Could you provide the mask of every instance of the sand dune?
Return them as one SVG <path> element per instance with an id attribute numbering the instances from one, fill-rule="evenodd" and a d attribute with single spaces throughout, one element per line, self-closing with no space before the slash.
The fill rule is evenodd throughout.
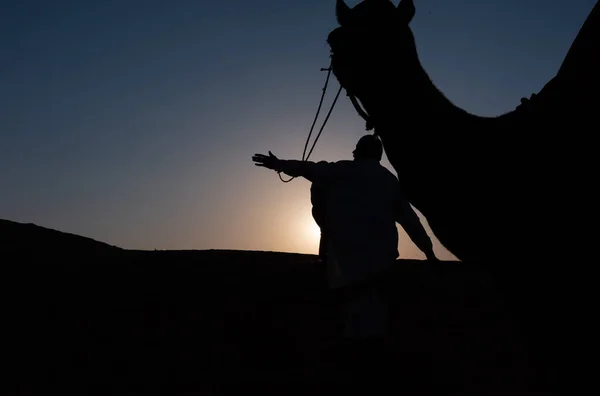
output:
<path id="1" fill-rule="evenodd" d="M 205 394 L 248 394 L 252 389 L 271 394 L 320 394 L 335 392 L 350 379 L 336 369 L 340 365 L 328 352 L 335 341 L 336 322 L 322 267 L 315 256 L 283 253 L 235 251 L 127 251 L 85 238 L 29 225 L 0 221 L 0 249 L 4 268 L 9 268 L 9 309 L 5 312 L 8 353 L 14 384 L 24 391 L 57 389 L 106 393 L 155 390 L 176 394 L 195 390 Z M 397 289 L 393 297 L 393 343 L 396 359 L 388 364 L 396 380 L 387 386 L 413 394 L 456 391 L 475 394 L 503 394 L 521 392 L 532 377 L 522 345 L 487 275 L 458 262 L 448 263 L 437 272 L 428 272 L 422 262 L 399 260 L 392 273 Z"/>

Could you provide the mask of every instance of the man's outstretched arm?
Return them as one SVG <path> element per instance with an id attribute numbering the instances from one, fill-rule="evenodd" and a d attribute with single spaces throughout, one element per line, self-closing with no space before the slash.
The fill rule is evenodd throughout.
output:
<path id="1" fill-rule="evenodd" d="M 273 170 L 277 172 L 282 172 L 293 177 L 303 177 L 311 181 L 326 175 L 327 163 L 317 163 L 308 161 L 292 160 L 283 160 L 279 159 L 269 151 L 269 155 L 259 154 L 255 154 L 252 158 L 256 166 L 262 167 Z"/>
<path id="2" fill-rule="evenodd" d="M 428 260 L 438 260 L 433 250 L 433 244 L 419 218 L 407 200 L 403 198 L 398 200 L 397 207 L 397 214 L 396 221 L 401 225 L 413 242 L 420 250 L 424 252 Z"/>

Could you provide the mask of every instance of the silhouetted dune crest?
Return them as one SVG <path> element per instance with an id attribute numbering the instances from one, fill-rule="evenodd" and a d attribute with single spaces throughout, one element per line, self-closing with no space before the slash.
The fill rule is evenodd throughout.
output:
<path id="1" fill-rule="evenodd" d="M 182 390 L 219 394 L 245 394 L 251 390 L 277 394 L 311 394 L 338 391 L 349 377 L 335 369 L 340 366 L 330 353 L 338 324 L 325 277 L 325 270 L 315 255 L 270 252 L 221 250 L 189 251 L 139 251 L 120 249 L 89 239 L 32 225 L 1 221 L 0 233 L 5 266 L 27 269 L 10 278 L 10 304 L 3 317 L 6 345 L 4 356 L 12 364 L 8 375 L 21 390 L 54 388 L 103 391 L 158 389 L 174 394 Z M 533 377 L 520 338 L 493 289 L 489 277 L 474 266 L 454 261 L 433 272 L 418 260 L 399 260 L 388 280 L 394 285 L 392 300 L 392 344 L 398 358 L 389 364 L 398 379 L 387 387 L 413 388 L 412 394 L 434 390 L 455 390 L 476 394 L 519 393 Z"/>

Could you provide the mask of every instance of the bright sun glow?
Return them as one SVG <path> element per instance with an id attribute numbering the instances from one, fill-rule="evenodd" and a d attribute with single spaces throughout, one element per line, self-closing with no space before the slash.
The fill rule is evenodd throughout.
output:
<path id="1" fill-rule="evenodd" d="M 320 228 L 311 216 L 305 223 L 304 228 L 304 233 L 306 236 L 306 242 L 309 246 L 309 251 L 316 254 L 318 251 L 320 241 L 321 233 Z"/>
<path id="2" fill-rule="evenodd" d="M 317 245 L 320 241 L 321 231 L 319 227 L 314 220 L 310 219 L 308 226 L 308 233 Z"/>
<path id="3" fill-rule="evenodd" d="M 298 244 L 296 248 L 299 251 L 312 254 L 316 254 L 318 252 L 321 234 L 320 228 L 319 227 L 314 220 L 311 215 L 305 215 L 298 223 L 298 231 L 297 240 Z"/>

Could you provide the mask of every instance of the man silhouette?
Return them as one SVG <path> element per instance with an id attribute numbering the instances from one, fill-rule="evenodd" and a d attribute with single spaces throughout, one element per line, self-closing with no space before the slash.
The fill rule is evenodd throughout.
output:
<path id="1" fill-rule="evenodd" d="M 269 151 L 269 155 L 255 154 L 252 158 L 256 165 L 297 177 L 303 177 L 312 182 L 311 199 L 313 206 L 313 215 L 322 232 L 320 255 L 326 257 L 329 284 L 339 298 L 344 324 L 343 335 L 352 358 L 346 361 L 373 360 L 364 355 L 382 349 L 373 345 L 382 345 L 387 327 L 387 306 L 382 280 L 399 255 L 396 222 L 400 223 L 416 246 L 424 252 L 428 260 L 437 261 L 430 239 L 416 214 L 404 196 L 397 178 L 387 169 L 380 164 L 383 152 L 381 141 L 375 135 L 366 135 L 359 140 L 353 153 L 354 161 L 345 160 L 334 162 L 313 162 L 293 160 L 280 160 Z"/>

